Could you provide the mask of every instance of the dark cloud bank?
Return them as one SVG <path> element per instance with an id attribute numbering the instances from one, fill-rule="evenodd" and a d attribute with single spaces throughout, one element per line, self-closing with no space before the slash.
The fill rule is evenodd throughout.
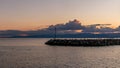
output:
<path id="1" fill-rule="evenodd" d="M 112 24 L 98 24 L 86 25 L 82 25 L 80 21 L 79 23 L 79 21 L 75 19 L 75 20 L 67 22 L 66 24 L 61 24 L 51 25 L 47 28 L 36 30 L 26 31 L 12 30 L 0 31 L 0 37 L 3 38 L 49 38 L 54 37 L 55 31 L 55 27 L 57 32 L 57 37 L 62 38 L 119 38 L 120 36 L 120 26 L 119 26 L 116 28 L 113 29 L 108 26 Z"/>

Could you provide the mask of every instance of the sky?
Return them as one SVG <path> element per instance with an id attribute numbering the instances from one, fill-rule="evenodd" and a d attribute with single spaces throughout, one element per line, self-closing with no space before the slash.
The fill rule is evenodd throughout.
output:
<path id="1" fill-rule="evenodd" d="M 69 21 L 69 20 L 78 19 L 83 25 L 98 24 L 111 24 L 114 26 L 112 27 L 119 26 L 120 24 L 120 0 L 0 0 L 0 30 L 32 30 L 46 27 L 53 24 L 54 25 L 60 23 L 65 23 Z"/>

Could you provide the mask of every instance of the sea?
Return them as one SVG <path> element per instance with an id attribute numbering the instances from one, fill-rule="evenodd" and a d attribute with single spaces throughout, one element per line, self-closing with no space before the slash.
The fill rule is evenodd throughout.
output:
<path id="1" fill-rule="evenodd" d="M 120 68 L 120 47 L 119 45 L 111 46 L 93 47 L 80 47 L 62 46 L 53 46 L 45 45 L 44 43 L 50 39 L 48 38 L 0 38 L 0 68 Z"/>

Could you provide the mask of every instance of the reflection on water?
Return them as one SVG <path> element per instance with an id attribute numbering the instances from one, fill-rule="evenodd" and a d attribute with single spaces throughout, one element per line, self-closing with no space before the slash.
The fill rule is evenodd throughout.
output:
<path id="1" fill-rule="evenodd" d="M 0 68 L 119 68 L 120 66 L 120 46 L 98 47 L 68 47 L 60 46 L 62 47 L 56 46 L 48 46 L 43 43 L 49 39 L 0 39 Z"/>

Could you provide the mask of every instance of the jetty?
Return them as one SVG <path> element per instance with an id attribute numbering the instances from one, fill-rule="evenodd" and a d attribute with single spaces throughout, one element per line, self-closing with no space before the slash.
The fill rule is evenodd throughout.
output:
<path id="1" fill-rule="evenodd" d="M 52 39 L 48 40 L 45 44 L 55 46 L 105 46 L 116 45 L 120 45 L 120 38 L 95 38 L 93 39 L 89 38 L 91 39 L 87 38 L 88 39 L 85 38 L 83 39 Z"/>

